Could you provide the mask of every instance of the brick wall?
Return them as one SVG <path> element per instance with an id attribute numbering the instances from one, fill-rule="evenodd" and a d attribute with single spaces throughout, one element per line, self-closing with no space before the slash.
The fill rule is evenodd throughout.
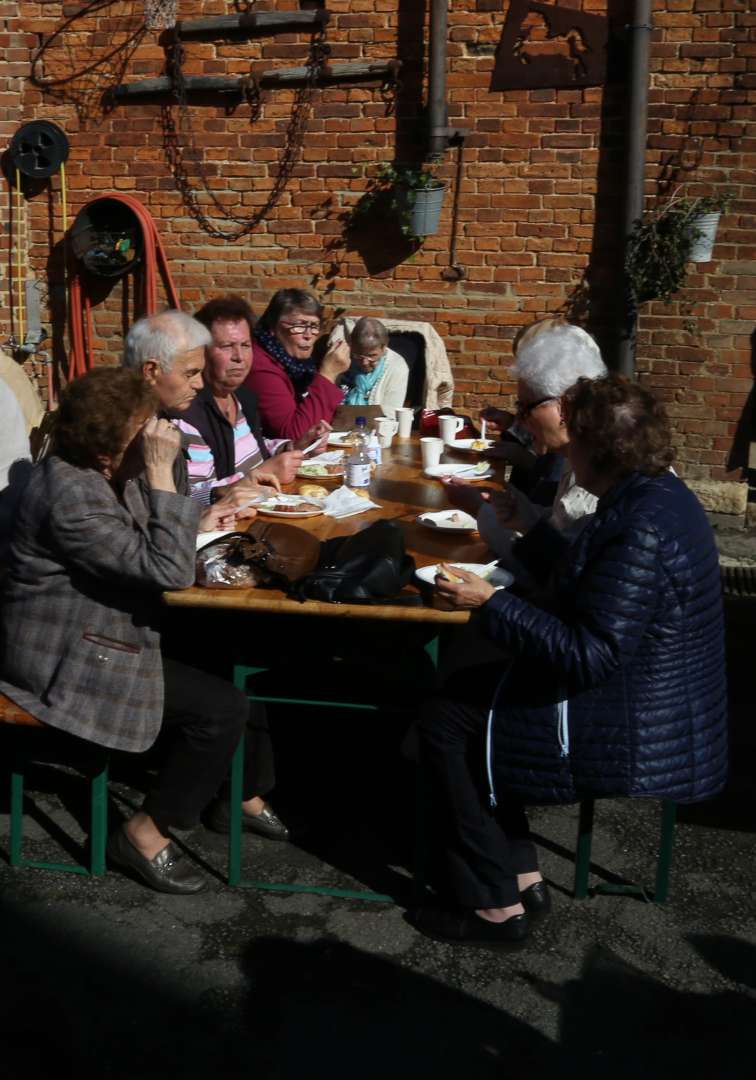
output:
<path id="1" fill-rule="evenodd" d="M 459 405 L 474 411 L 483 402 L 509 403 L 512 389 L 506 370 L 518 327 L 565 304 L 591 266 L 590 326 L 605 343 L 618 316 L 611 266 L 616 253 L 623 89 L 620 82 L 602 88 L 489 92 L 494 50 L 504 22 L 507 0 L 452 0 L 449 15 L 449 107 L 451 123 L 467 129 L 456 258 L 465 269 L 464 280 L 447 283 L 440 274 L 448 264 L 451 198 L 447 196 L 441 231 L 415 252 L 384 230 L 361 235 L 345 230 L 345 217 L 364 192 L 376 162 L 411 157 L 422 144 L 424 76 L 421 41 L 427 42 L 427 13 L 421 0 L 329 0 L 331 61 L 400 58 L 405 66 L 397 93 L 385 94 L 376 83 L 316 89 L 303 149 L 279 202 L 250 234 L 234 242 L 207 235 L 188 210 L 166 160 L 164 129 L 178 111 L 139 101 L 106 109 L 102 94 L 117 83 L 163 74 L 164 54 L 156 33 L 143 31 L 141 3 L 113 3 L 78 15 L 79 5 L 22 2 L 19 21 L 12 22 L 18 5 L 0 4 L 13 62 L 3 80 L 0 121 L 7 135 L 17 122 L 15 97 L 23 84 L 23 119 L 48 118 L 62 125 L 72 142 L 67 174 L 71 210 L 106 189 L 128 192 L 142 199 L 157 221 L 183 303 L 189 310 L 217 291 L 242 291 L 259 310 L 274 289 L 288 284 L 313 288 L 333 315 L 341 310 L 430 319 L 447 342 L 457 381 Z M 754 250 L 754 84 L 756 80 L 756 31 L 747 0 L 668 0 L 655 6 L 646 192 L 652 205 L 662 185 L 684 180 L 691 194 L 727 189 L 735 195 L 733 211 L 725 218 L 713 262 L 696 267 L 672 305 L 650 304 L 640 320 L 638 362 L 642 378 L 662 392 L 673 414 L 680 461 L 688 475 L 723 475 L 751 387 L 751 335 L 756 307 L 752 261 Z M 266 90 L 256 119 L 245 101 L 229 113 L 216 99 L 192 103 L 189 114 L 212 192 L 240 219 L 263 207 L 274 185 L 296 99 L 293 90 Z M 61 285 L 59 176 L 27 195 L 29 265 L 49 286 L 57 360 L 64 361 Z M 187 41 L 186 74 L 245 74 L 251 62 L 264 68 L 305 62 L 308 36 L 289 34 L 225 42 Z M 94 308 L 95 346 L 101 360 L 114 360 L 133 301 L 130 278 L 113 285 Z M 234 11 L 229 2 L 178 0 L 182 19 Z M 6 274 L 0 292 L 3 338 L 10 331 Z M 249 5 L 253 10 L 293 10 L 297 3 L 282 1 Z M 188 178 L 205 206 L 196 165 L 187 157 Z M 438 173 L 452 181 L 456 151 L 448 153 Z M 585 0 L 585 10 L 602 13 L 604 0 Z M 46 44 L 32 72 L 31 58 L 43 40 Z"/>

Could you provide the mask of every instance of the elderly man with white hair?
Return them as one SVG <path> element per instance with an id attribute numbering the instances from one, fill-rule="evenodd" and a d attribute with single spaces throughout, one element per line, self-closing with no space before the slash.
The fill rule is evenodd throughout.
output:
<path id="1" fill-rule="evenodd" d="M 143 317 L 131 327 L 125 342 L 122 366 L 139 372 L 158 394 L 163 414 L 169 418 L 178 418 L 191 406 L 202 387 L 206 347 L 213 341 L 210 331 L 198 320 L 179 310 L 169 310 L 159 314 Z M 275 784 L 273 751 L 264 708 L 258 702 L 249 706 L 246 730 L 242 829 L 274 840 L 287 841 L 290 833 L 265 798 Z M 228 689 L 223 681 L 203 673 L 201 677 L 194 677 L 193 670 L 166 658 L 166 679 L 170 672 L 176 685 L 184 683 L 193 689 L 186 695 L 186 709 L 190 712 L 192 694 L 203 708 L 208 698 L 224 696 Z M 255 517 L 256 511 L 250 508 L 237 509 L 232 505 L 218 503 L 204 509 L 200 517 L 199 532 L 233 528 L 237 519 Z M 207 824 L 216 831 L 229 832 L 230 812 L 227 793 L 212 804 L 207 813 Z M 190 488 L 184 454 L 178 454 L 174 466 L 174 480 L 177 493 L 190 497 Z M 208 641 L 198 644 L 203 651 L 200 662 L 208 660 Z M 272 490 L 256 483 L 255 487 L 260 493 Z M 278 481 L 266 476 L 276 487 Z"/>

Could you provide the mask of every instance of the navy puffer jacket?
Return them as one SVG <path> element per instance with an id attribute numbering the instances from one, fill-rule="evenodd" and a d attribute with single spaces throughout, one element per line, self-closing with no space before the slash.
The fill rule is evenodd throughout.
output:
<path id="1" fill-rule="evenodd" d="M 722 610 L 718 559 L 711 529 L 700 504 L 684 483 L 669 472 L 653 478 L 633 473 L 600 499 L 596 515 L 570 548 L 560 577 L 554 615 L 501 590 L 481 610 L 491 637 L 516 658 L 499 691 L 492 712 L 491 760 L 494 785 L 535 803 L 572 802 L 586 796 L 665 797 L 689 803 L 710 797 L 723 789 L 727 767 L 726 696 Z"/>

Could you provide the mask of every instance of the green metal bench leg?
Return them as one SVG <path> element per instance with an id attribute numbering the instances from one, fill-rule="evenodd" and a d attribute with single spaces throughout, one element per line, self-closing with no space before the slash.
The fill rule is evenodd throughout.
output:
<path id="1" fill-rule="evenodd" d="M 234 887 L 239 886 L 241 881 L 241 841 L 243 772 L 245 737 L 243 733 L 232 760 L 230 790 L 230 813 L 228 855 L 228 885 Z"/>
<path id="2" fill-rule="evenodd" d="M 103 876 L 106 871 L 106 851 L 107 831 L 108 767 L 107 762 L 100 772 L 90 778 L 90 858 L 88 867 L 69 863 L 58 863 L 27 859 L 23 855 L 23 815 L 25 758 L 17 757 L 11 776 L 10 849 L 10 865 L 15 868 L 31 868 L 55 870 L 93 876 Z"/>
<path id="3" fill-rule="evenodd" d="M 22 849 L 23 841 L 23 810 L 24 788 L 24 772 L 19 770 L 18 763 L 15 762 L 11 776 L 10 838 L 10 866 L 19 867 L 23 865 Z"/>
<path id="4" fill-rule="evenodd" d="M 594 816 L 594 799 L 587 799 L 580 802 L 578 833 L 575 861 L 574 890 L 574 896 L 577 900 L 586 898 L 588 891 L 588 883 L 592 843 L 592 835 Z"/>
<path id="5" fill-rule="evenodd" d="M 90 824 L 90 875 L 95 876 L 103 876 L 106 871 L 106 852 L 108 809 L 108 767 L 107 762 L 101 771 L 90 779 L 90 801 L 91 805 Z"/>
<path id="6" fill-rule="evenodd" d="M 659 851 L 655 883 L 654 898 L 657 903 L 665 903 L 668 897 L 673 845 L 677 810 L 677 804 L 669 800 L 664 800 L 662 804 L 662 818 Z"/>
<path id="7" fill-rule="evenodd" d="M 669 800 L 663 800 L 659 848 L 653 897 L 648 889 L 642 885 L 627 883 L 612 883 L 602 882 L 595 887 L 595 893 L 639 896 L 648 901 L 652 899 L 659 904 L 665 903 L 668 898 L 677 805 Z M 575 866 L 574 896 L 578 899 L 587 897 L 594 812 L 594 800 L 584 800 L 580 805 L 580 814 Z"/>

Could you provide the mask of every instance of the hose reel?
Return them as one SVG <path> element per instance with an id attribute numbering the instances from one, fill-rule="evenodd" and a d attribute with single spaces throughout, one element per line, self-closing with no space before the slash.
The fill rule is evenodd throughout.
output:
<path id="1" fill-rule="evenodd" d="M 37 179 L 47 178 L 57 173 L 69 156 L 69 141 L 60 127 L 49 121 L 39 120 L 26 123 L 15 133 L 8 148 L 8 152 L 13 169 L 30 178 Z"/>

